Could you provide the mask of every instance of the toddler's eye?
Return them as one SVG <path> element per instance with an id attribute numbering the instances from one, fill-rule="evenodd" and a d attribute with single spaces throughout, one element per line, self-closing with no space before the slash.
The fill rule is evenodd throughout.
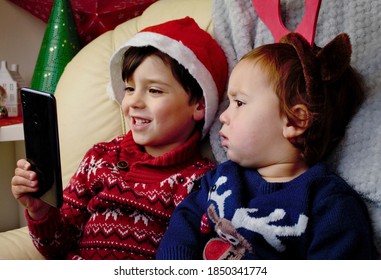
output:
<path id="1" fill-rule="evenodd" d="M 236 102 L 237 107 L 240 107 L 245 104 L 241 101 L 239 100 L 234 100 L 235 104 Z"/>

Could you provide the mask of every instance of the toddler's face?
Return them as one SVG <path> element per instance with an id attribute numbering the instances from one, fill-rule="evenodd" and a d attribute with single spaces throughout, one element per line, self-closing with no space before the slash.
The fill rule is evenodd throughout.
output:
<path id="1" fill-rule="evenodd" d="M 125 96 L 122 103 L 122 108 L 127 119 L 129 126 L 132 131 L 135 142 L 145 147 L 146 151 L 153 156 L 159 156 L 179 146 L 185 142 L 193 132 L 196 122 L 204 117 L 203 113 L 200 117 L 198 107 L 199 103 L 193 104 L 189 104 L 189 95 L 174 77 L 169 66 L 156 56 L 150 56 L 143 61 L 135 71 L 130 79 L 125 82 Z"/>
<path id="2" fill-rule="evenodd" d="M 283 127 L 288 121 L 280 115 L 279 103 L 279 99 L 274 91 L 273 86 L 268 80 L 266 72 L 261 68 L 259 64 L 249 60 L 243 60 L 234 68 L 229 79 L 228 94 L 230 105 L 219 118 L 223 125 L 220 132 L 222 139 L 222 145 L 226 148 L 228 157 L 242 166 L 252 168 L 259 168 L 272 165 L 283 160 L 283 152 L 289 144 L 288 140 L 283 135 Z"/>

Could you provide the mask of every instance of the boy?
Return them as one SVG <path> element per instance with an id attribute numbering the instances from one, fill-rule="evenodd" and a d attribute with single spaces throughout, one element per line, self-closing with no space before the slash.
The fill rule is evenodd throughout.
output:
<path id="1" fill-rule="evenodd" d="M 227 63 L 223 51 L 208 33 L 199 28 L 193 19 L 185 18 L 146 28 L 133 37 L 111 57 L 111 83 L 113 96 L 121 105 L 131 130 L 127 135 L 120 136 L 109 142 L 96 144 L 88 151 L 64 192 L 64 206 L 60 209 L 53 208 L 30 194 L 38 190 L 38 179 L 25 160 L 19 160 L 12 183 L 12 190 L 15 197 L 26 209 L 26 216 L 31 236 L 36 247 L 47 258 L 88 259 L 154 259 L 160 241 L 166 229 L 173 210 L 192 189 L 197 180 L 214 166 L 209 160 L 202 158 L 200 151 L 200 141 L 207 133 L 218 106 L 218 101 L 224 90 L 227 77 Z"/>

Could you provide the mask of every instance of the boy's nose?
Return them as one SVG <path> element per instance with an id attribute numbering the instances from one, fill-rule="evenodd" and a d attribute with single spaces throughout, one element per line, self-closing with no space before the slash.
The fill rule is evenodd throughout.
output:
<path id="1" fill-rule="evenodd" d="M 138 108 L 143 107 L 144 107 L 144 98 L 143 94 L 135 90 L 133 94 L 125 96 L 126 100 L 126 104 L 130 107 Z"/>

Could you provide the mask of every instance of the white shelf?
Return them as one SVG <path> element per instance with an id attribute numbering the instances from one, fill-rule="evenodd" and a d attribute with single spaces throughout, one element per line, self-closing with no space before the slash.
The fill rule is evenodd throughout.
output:
<path id="1" fill-rule="evenodd" d="M 13 141 L 20 141 L 24 140 L 23 125 L 21 122 L 20 124 L 18 124 L 3 126 L 0 127 L 0 142 Z"/>

